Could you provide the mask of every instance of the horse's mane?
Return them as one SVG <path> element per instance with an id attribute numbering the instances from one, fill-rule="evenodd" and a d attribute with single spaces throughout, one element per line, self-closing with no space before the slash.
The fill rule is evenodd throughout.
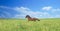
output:
<path id="1" fill-rule="evenodd" d="M 26 15 L 26 17 L 31 18 L 29 15 Z"/>

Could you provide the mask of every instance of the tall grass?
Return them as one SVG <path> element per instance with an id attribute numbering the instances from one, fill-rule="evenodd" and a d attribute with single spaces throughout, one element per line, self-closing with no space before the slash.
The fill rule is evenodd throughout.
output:
<path id="1" fill-rule="evenodd" d="M 0 31 L 60 31 L 60 19 L 59 19 L 53 18 L 55 19 L 41 19 L 41 21 L 35 21 L 37 22 L 31 21 L 28 22 L 27 20 L 23 19 L 0 19 Z"/>

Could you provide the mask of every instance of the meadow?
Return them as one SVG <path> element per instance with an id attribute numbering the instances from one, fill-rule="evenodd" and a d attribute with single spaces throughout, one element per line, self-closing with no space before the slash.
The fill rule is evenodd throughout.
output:
<path id="1" fill-rule="evenodd" d="M 40 21 L 35 21 L 37 22 L 31 21 L 28 22 L 27 19 L 0 19 L 0 31 L 60 31 L 60 18 L 47 18 L 45 19 L 40 19 Z"/>

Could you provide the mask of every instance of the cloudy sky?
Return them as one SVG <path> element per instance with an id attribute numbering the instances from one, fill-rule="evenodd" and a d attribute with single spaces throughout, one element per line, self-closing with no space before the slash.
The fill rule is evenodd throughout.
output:
<path id="1" fill-rule="evenodd" d="M 42 18 L 60 18 L 60 0 L 0 0 L 0 18 L 25 18 L 26 15 L 30 15 L 31 17 Z"/>

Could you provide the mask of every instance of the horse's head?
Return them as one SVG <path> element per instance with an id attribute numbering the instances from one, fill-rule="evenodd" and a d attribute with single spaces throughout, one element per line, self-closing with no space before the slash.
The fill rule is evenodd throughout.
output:
<path id="1" fill-rule="evenodd" d="M 27 14 L 25 18 L 30 18 L 29 14 L 28 16 Z"/>

